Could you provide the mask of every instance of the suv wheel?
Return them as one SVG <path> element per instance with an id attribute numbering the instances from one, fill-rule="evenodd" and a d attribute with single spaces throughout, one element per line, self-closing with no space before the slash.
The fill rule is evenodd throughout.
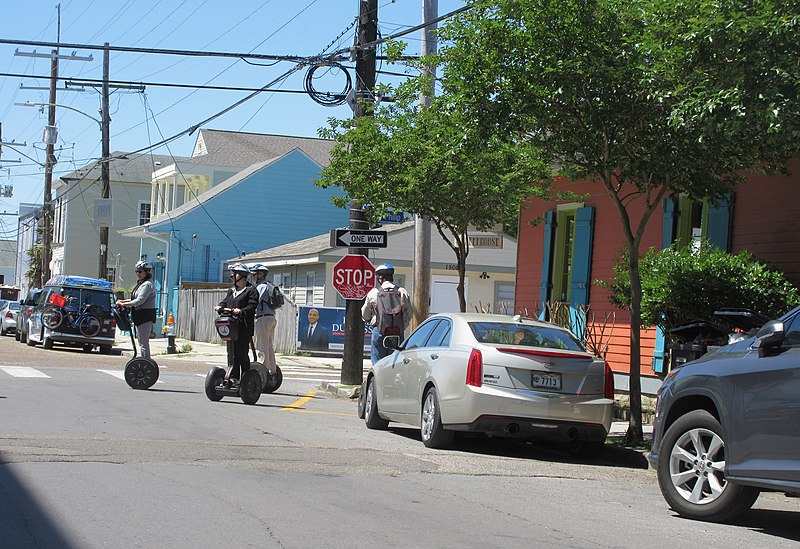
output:
<path id="1" fill-rule="evenodd" d="M 695 410 L 681 417 L 667 430 L 662 443 L 662 454 L 658 462 L 658 480 L 664 498 L 677 513 L 688 518 L 720 522 L 729 520 L 749 509 L 758 497 L 759 491 L 752 487 L 738 485 L 727 481 L 724 472 L 726 462 L 725 443 L 721 426 L 718 420 L 705 410 Z"/>
<path id="2" fill-rule="evenodd" d="M 42 342 L 42 348 L 45 349 L 52 349 L 53 347 L 53 340 L 45 335 L 43 335 Z"/>

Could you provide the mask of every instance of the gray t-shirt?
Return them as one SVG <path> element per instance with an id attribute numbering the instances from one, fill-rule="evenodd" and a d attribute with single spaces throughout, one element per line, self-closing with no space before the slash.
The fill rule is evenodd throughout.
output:
<path id="1" fill-rule="evenodd" d="M 131 299 L 131 305 L 137 309 L 141 310 L 148 309 L 156 309 L 156 290 L 151 280 L 145 280 L 136 289 Z"/>

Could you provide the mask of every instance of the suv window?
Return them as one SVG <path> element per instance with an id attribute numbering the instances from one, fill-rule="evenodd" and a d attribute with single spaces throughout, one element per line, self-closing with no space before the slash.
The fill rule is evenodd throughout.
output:
<path id="1" fill-rule="evenodd" d="M 784 345 L 789 346 L 800 346 L 800 312 L 785 324 L 785 332 Z"/>

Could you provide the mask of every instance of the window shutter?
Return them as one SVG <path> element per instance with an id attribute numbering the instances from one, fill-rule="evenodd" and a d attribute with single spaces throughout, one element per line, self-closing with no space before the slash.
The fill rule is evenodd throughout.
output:
<path id="1" fill-rule="evenodd" d="M 709 243 L 719 249 L 727 252 L 730 251 L 730 239 L 733 197 L 733 193 L 727 193 L 724 197 L 715 201 L 709 201 L 707 209 L 708 213 L 706 229 L 706 238 Z"/>
<path id="2" fill-rule="evenodd" d="M 593 235 L 594 207 L 577 208 L 575 222 L 574 249 L 573 256 L 571 280 L 570 305 L 573 307 L 577 305 L 588 305 L 590 282 Z"/>
<path id="3" fill-rule="evenodd" d="M 546 315 L 547 303 L 552 285 L 552 269 L 556 223 L 556 211 L 549 211 L 545 213 L 544 232 L 544 239 L 541 282 L 540 291 L 540 319 L 546 319 Z"/>
<path id="4" fill-rule="evenodd" d="M 664 200 L 663 209 L 662 236 L 662 249 L 666 249 L 674 242 L 675 234 L 675 224 L 678 213 L 675 200 L 674 198 L 670 197 Z"/>

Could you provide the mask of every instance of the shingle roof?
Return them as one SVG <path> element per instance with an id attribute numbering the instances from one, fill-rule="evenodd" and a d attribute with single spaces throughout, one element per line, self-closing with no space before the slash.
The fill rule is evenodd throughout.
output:
<path id="1" fill-rule="evenodd" d="M 281 156 L 294 149 L 300 149 L 321 166 L 326 166 L 329 162 L 330 153 L 336 143 L 325 139 L 239 132 L 209 129 L 201 129 L 192 158 L 188 160 L 189 163 L 231 166 L 244 168 L 253 164 Z"/>
<path id="2" fill-rule="evenodd" d="M 127 182 L 137 182 L 150 184 L 152 179 L 152 173 L 161 167 L 155 163 L 159 162 L 164 165 L 172 164 L 176 161 L 183 161 L 187 158 L 162 155 L 143 154 L 127 157 L 125 152 L 118 152 L 111 153 L 112 159 L 109 163 L 110 181 Z M 101 170 L 99 162 L 93 162 L 61 177 L 62 180 L 78 180 L 83 179 L 90 183 L 101 178 Z"/>
<path id="3" fill-rule="evenodd" d="M 324 234 L 289 243 L 243 256 L 241 260 L 245 262 L 258 259 L 265 260 L 273 258 L 284 258 L 311 255 L 316 255 L 334 249 L 330 244 L 330 233 Z M 390 233 L 413 228 L 413 221 L 408 220 L 402 223 L 385 225 L 378 229 Z"/>

